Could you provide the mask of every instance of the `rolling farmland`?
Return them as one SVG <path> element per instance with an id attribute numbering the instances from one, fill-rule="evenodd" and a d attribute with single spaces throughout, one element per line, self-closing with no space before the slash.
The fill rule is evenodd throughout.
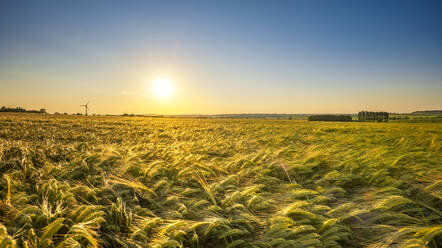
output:
<path id="1" fill-rule="evenodd" d="M 96 117 L 26 114 L 0 114 L 0 248 L 26 247 L 319 247 L 440 247 L 442 240 L 442 123 L 350 123 L 247 119 L 201 119 L 122 117 Z"/>

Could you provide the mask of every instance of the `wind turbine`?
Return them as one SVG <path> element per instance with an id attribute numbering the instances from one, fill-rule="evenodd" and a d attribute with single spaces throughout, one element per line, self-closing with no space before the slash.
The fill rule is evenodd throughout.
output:
<path id="1" fill-rule="evenodd" d="M 85 107 L 85 116 L 89 115 L 88 114 L 88 112 L 89 106 L 88 108 L 89 100 L 86 104 L 82 105 L 79 106 Z"/>

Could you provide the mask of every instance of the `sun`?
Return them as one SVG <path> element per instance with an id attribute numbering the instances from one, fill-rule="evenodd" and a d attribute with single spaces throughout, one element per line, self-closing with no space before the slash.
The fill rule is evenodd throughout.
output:
<path id="1" fill-rule="evenodd" d="M 173 94 L 173 90 L 174 92 L 173 84 L 167 79 L 163 78 L 159 78 L 154 81 L 153 90 L 154 93 L 157 97 L 162 98 L 166 98 Z"/>

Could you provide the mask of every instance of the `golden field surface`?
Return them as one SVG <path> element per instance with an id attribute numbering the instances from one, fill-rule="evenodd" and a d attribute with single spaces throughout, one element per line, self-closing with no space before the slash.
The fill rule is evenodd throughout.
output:
<path id="1" fill-rule="evenodd" d="M 251 119 L 178 119 L 131 117 L 96 117 L 26 114 L 0 114 L 0 248 L 27 247 L 318 247 L 440 247 L 442 240 L 442 123 L 349 123 Z"/>

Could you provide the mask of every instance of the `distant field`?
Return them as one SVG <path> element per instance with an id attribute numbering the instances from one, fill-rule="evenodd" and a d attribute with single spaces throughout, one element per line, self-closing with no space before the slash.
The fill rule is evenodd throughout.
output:
<path id="1" fill-rule="evenodd" d="M 438 115 L 420 114 L 402 114 L 400 115 L 391 115 L 390 117 L 390 121 L 397 122 L 403 122 L 416 123 L 420 122 L 437 123 L 442 123 L 442 115 Z"/>
<path id="2" fill-rule="evenodd" d="M 248 119 L 178 119 L 130 117 L 97 117 L 27 114 L 0 114 L 0 247 L 274 247 L 439 247 L 442 242 L 442 123 L 352 123 Z"/>

